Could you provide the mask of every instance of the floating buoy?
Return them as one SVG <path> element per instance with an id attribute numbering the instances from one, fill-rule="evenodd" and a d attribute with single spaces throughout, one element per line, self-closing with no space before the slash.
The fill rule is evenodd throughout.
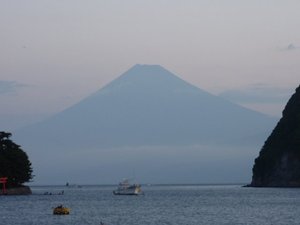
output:
<path id="1" fill-rule="evenodd" d="M 53 209 L 53 214 L 56 215 L 66 215 L 70 214 L 70 209 L 66 207 L 64 207 L 61 205 L 58 206 Z"/>

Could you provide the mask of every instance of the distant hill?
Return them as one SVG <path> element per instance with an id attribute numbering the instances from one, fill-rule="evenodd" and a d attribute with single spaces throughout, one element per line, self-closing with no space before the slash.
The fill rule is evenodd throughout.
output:
<path id="1" fill-rule="evenodd" d="M 16 133 L 18 143 L 22 143 L 36 156 L 37 164 L 42 163 L 42 156 L 56 157 L 61 156 L 58 160 L 63 165 L 71 163 L 70 158 L 63 160 L 66 155 L 80 154 L 86 152 L 90 157 L 97 153 L 113 154 L 115 149 L 154 148 L 165 148 L 191 146 L 203 145 L 208 146 L 214 145 L 225 146 L 255 146 L 260 145 L 275 123 L 275 119 L 262 114 L 242 107 L 206 92 L 190 84 L 158 65 L 135 65 L 121 76 L 95 93 L 69 108 L 42 122 L 27 127 Z M 149 160 L 156 160 L 160 157 L 159 153 Z M 82 160 L 79 165 L 84 168 L 87 163 Z M 121 159 L 117 156 L 111 158 L 117 160 Z M 125 160 L 124 165 L 130 161 Z"/>
<path id="2" fill-rule="evenodd" d="M 260 152 L 259 157 L 255 158 L 255 163 L 253 169 L 253 176 L 251 186 L 258 187 L 300 187 L 300 86 L 299 86 L 288 102 L 283 112 L 283 115 L 273 131 L 266 141 Z"/>

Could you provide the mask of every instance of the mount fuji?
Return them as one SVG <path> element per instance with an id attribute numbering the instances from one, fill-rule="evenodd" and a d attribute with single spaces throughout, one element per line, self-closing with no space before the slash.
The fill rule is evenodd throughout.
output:
<path id="1" fill-rule="evenodd" d="M 168 183 L 186 182 L 190 183 L 201 182 L 229 182 L 249 180 L 251 169 L 246 167 L 251 165 L 254 157 L 268 134 L 275 124 L 276 120 L 268 116 L 245 108 L 220 98 L 186 82 L 159 65 L 135 65 L 118 78 L 85 99 L 44 121 L 25 127 L 16 133 L 15 138 L 32 159 L 33 166 L 36 176 L 36 181 L 40 183 L 49 183 L 52 177 L 58 182 L 73 181 L 79 183 L 114 183 L 123 177 L 134 176 L 145 182 Z M 242 168 L 250 170 L 241 173 Z M 209 174 L 203 173 L 210 170 Z"/>

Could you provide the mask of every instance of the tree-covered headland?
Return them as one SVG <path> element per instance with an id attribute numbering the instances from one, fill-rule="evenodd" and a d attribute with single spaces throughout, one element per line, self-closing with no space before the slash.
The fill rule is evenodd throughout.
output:
<path id="1" fill-rule="evenodd" d="M 283 116 L 282 117 L 273 131 L 266 141 L 260 152 L 259 156 L 255 159 L 255 163 L 253 169 L 253 174 L 251 186 L 258 187 L 300 187 L 300 86 L 299 86 L 288 102 L 283 112 Z"/>
<path id="2" fill-rule="evenodd" d="M 30 182 L 33 177 L 32 172 L 33 172 L 31 163 L 28 158 L 27 154 L 21 149 L 21 146 L 15 143 L 10 139 L 11 133 L 1 131 L 0 134 L 0 177 L 7 177 L 7 185 L 6 183 L 7 188 L 11 188 L 18 187 L 22 186 L 25 182 Z"/>

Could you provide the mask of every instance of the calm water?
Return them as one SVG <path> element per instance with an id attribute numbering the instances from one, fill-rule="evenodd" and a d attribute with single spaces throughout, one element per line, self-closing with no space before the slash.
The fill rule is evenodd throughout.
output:
<path id="1" fill-rule="evenodd" d="M 146 194 L 143 196 L 115 196 L 111 194 L 114 187 L 104 186 L 84 186 L 81 188 L 49 187 L 32 187 L 34 195 L 28 196 L 0 196 L 0 224 L 15 225 L 29 225 L 33 224 L 40 225 L 83 225 L 88 224 L 99 225 L 101 221 L 108 225 L 197 225 L 201 224 L 232 225 L 244 224 L 255 225 L 269 224 L 276 225 L 291 225 L 300 223 L 300 189 L 265 189 L 243 188 L 237 185 L 223 186 L 156 186 L 142 187 Z M 71 208 L 71 215 L 59 216 L 52 215 L 52 208 L 60 204 Z M 57 193 L 64 189 L 65 195 L 43 195 L 45 191 Z"/>

